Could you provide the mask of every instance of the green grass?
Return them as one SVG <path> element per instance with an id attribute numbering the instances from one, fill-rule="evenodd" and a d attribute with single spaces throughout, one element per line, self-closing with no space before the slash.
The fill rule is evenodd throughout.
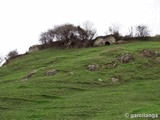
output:
<path id="1" fill-rule="evenodd" d="M 144 42 L 138 41 L 125 44 L 100 47 L 64 50 L 58 49 L 48 49 L 26 55 L 11 61 L 11 63 L 0 68 L 0 120 L 129 120 L 132 118 L 127 118 L 123 115 L 126 113 L 133 114 L 143 113 L 160 114 L 160 66 L 160 62 L 159 64 L 155 62 L 155 57 L 146 58 L 142 56 L 141 51 L 144 49 L 151 49 L 155 51 L 160 51 L 160 41 L 150 41 Z M 118 61 L 118 57 L 125 53 L 131 53 L 136 59 L 132 62 L 127 64 L 123 64 Z M 97 71 L 89 71 L 85 68 L 90 64 L 98 64 L 101 68 Z M 115 68 L 104 68 L 102 65 L 114 61 L 119 65 Z M 24 80 L 25 76 L 33 70 L 37 70 L 39 71 L 28 80 Z M 46 72 L 52 69 L 57 69 L 58 73 L 54 76 L 46 76 Z M 121 76 L 121 81 L 117 83 L 112 83 L 110 79 L 117 76 Z M 133 118 L 136 120 L 140 120 L 144 119 L 151 120 L 151 118 Z M 69 74 L 73 71 L 73 75 Z M 98 81 L 98 79 L 102 79 L 102 81 Z"/>

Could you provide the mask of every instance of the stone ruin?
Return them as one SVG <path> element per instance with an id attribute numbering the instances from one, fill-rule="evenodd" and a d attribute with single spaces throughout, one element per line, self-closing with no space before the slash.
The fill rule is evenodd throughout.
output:
<path id="1" fill-rule="evenodd" d="M 111 45 L 115 43 L 116 43 L 116 39 L 111 35 L 107 35 L 109 36 L 100 36 L 95 39 L 94 46 L 100 46 Z"/>

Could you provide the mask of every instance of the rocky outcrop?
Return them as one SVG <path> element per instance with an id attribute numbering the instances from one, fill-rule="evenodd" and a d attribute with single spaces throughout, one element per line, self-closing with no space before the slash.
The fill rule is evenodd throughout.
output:
<path id="1" fill-rule="evenodd" d="M 122 55 L 119 59 L 120 62 L 123 63 L 128 63 L 134 60 L 134 57 L 130 54 L 127 53 L 127 54 Z"/>
<path id="2" fill-rule="evenodd" d="M 103 46 L 104 44 L 104 39 L 102 38 L 97 38 L 94 43 L 94 46 Z"/>
<path id="3" fill-rule="evenodd" d="M 108 36 L 100 36 L 95 39 L 94 46 L 98 46 L 111 45 L 115 43 L 116 41 L 114 37 L 110 35 Z"/>
<path id="4" fill-rule="evenodd" d="M 116 39 L 112 36 L 107 36 L 104 38 L 105 44 L 106 45 L 108 41 L 110 44 L 111 45 L 115 43 L 116 41 Z"/>
<path id="5" fill-rule="evenodd" d="M 152 50 L 148 49 L 142 51 L 143 56 L 147 57 L 151 57 L 155 54 L 154 53 Z"/>
<path id="6" fill-rule="evenodd" d="M 34 45 L 29 48 L 29 53 L 35 52 L 40 50 L 39 47 L 39 45 Z"/>
<path id="7" fill-rule="evenodd" d="M 88 65 L 87 69 L 91 71 L 95 71 L 99 69 L 99 66 L 97 65 Z"/>

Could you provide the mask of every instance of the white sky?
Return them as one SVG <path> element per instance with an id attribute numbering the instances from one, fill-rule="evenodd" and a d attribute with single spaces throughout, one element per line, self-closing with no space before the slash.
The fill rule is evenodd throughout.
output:
<path id="1" fill-rule="evenodd" d="M 31 45 L 39 43 L 38 39 L 40 34 L 48 29 L 53 27 L 54 25 L 66 23 L 72 23 L 76 25 L 80 25 L 86 21 L 90 21 L 94 23 L 94 27 L 97 29 L 98 35 L 103 35 L 107 31 L 109 26 L 114 23 L 117 23 L 121 25 L 121 32 L 126 34 L 128 27 L 137 25 L 142 24 L 149 25 L 152 35 L 160 34 L 160 0 L 0 0 L 0 57 L 1 55 L 5 56 L 8 52 L 12 50 L 17 49 L 20 54 L 26 52 Z"/>

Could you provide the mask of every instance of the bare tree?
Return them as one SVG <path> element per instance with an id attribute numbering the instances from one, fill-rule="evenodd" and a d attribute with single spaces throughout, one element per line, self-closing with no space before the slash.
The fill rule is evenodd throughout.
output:
<path id="1" fill-rule="evenodd" d="M 96 34 L 96 30 L 93 27 L 91 23 L 87 22 L 86 24 L 85 22 L 85 29 L 84 29 L 79 26 L 75 26 L 71 24 L 65 24 L 56 26 L 52 29 L 48 30 L 47 32 L 43 32 L 40 36 L 40 37 L 39 41 L 43 44 L 47 44 L 52 42 L 55 41 L 64 41 L 68 42 L 70 40 L 74 40 L 72 39 L 77 40 L 75 39 L 82 40 L 89 40 L 93 38 Z"/>
<path id="2" fill-rule="evenodd" d="M 149 28 L 145 25 L 140 25 L 136 27 L 136 36 L 139 37 L 144 37 L 149 36 Z"/>
<path id="3" fill-rule="evenodd" d="M 47 32 L 43 32 L 41 33 L 39 41 L 43 44 L 48 44 L 52 42 L 54 38 L 54 35 L 53 32 L 54 34 L 53 30 L 48 30 Z"/>
<path id="4" fill-rule="evenodd" d="M 133 26 L 132 26 L 128 28 L 129 33 L 128 36 L 130 37 L 134 37 L 134 30 Z"/>
<path id="5" fill-rule="evenodd" d="M 89 22 L 91 21 L 87 21 L 83 23 L 83 28 L 86 33 L 87 37 L 86 35 L 87 39 L 86 37 L 87 40 L 91 40 L 96 37 L 97 30 L 96 32 L 96 29 L 92 26 L 94 26 L 93 23 Z"/>
<path id="6" fill-rule="evenodd" d="M 115 36 L 119 36 L 120 35 L 119 30 L 120 32 L 120 25 L 118 24 L 112 24 L 109 28 L 109 33 Z"/>
<path id="7" fill-rule="evenodd" d="M 18 57 L 18 53 L 16 49 L 11 51 L 10 51 L 7 56 L 7 60 L 15 58 L 17 55 Z"/>
<path id="8" fill-rule="evenodd" d="M 58 40 L 67 41 L 72 39 L 78 35 L 77 27 L 71 24 L 62 24 L 64 25 L 55 26 L 53 30 L 54 33 L 53 33 L 55 36 L 56 40 Z"/>
<path id="9" fill-rule="evenodd" d="M 46 32 L 41 33 L 39 41 L 43 44 L 49 44 L 53 42 L 54 41 L 66 41 L 70 39 L 72 38 L 70 37 L 76 36 L 77 32 L 76 30 L 78 29 L 73 25 L 71 24 L 64 24 L 62 25 L 55 26 L 53 29 L 50 29 Z"/>

